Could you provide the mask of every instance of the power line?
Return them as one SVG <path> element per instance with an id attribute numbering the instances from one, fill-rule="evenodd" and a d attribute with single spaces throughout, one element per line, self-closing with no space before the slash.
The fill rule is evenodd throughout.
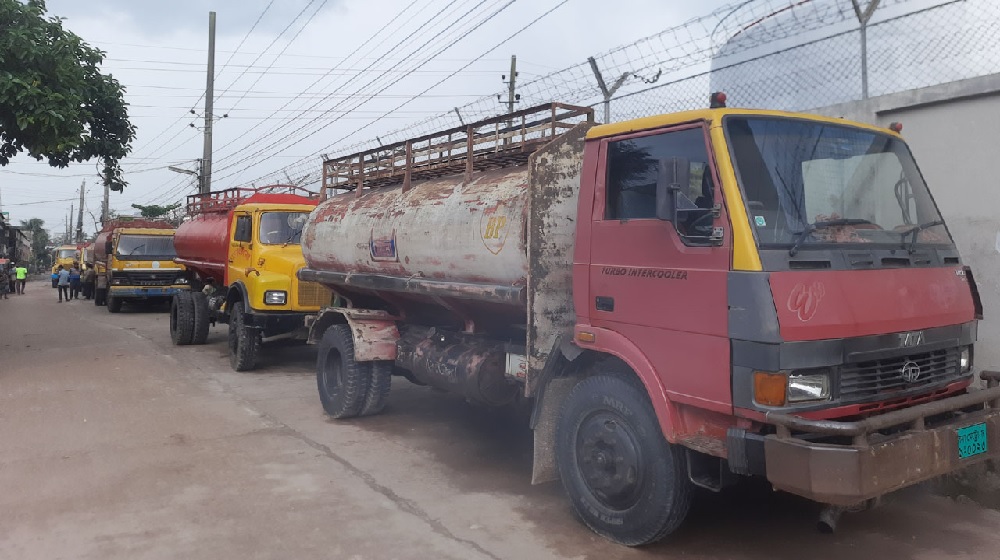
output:
<path id="1" fill-rule="evenodd" d="M 311 125 L 321 120 L 325 114 L 314 118 L 305 125 L 275 141 L 269 144 L 274 145 L 281 145 L 287 140 L 296 134 L 305 134 L 302 138 L 279 149 L 274 153 L 280 153 L 296 145 L 303 140 L 312 136 L 339 119 L 335 118 L 330 122 L 311 132 L 304 132 Z M 450 48 L 513 4 L 515 0 L 509 0 L 470 29 L 464 31 L 455 39 L 436 51 L 435 55 L 426 61 L 421 63 L 414 69 L 418 69 L 438 55 Z M 229 169 L 263 155 L 262 149 L 257 151 L 219 170 Z M 359 102 L 355 107 L 359 107 L 373 98 L 375 94 L 381 93 L 396 83 L 396 81 L 391 81 L 373 94 L 362 94 L 368 96 Z M 478 8 L 473 7 L 447 28 L 453 27 Z M 418 52 L 434 40 L 432 39 L 419 46 L 415 52 Z M 365 87 L 376 82 L 386 74 L 383 74 L 368 82 Z M 238 173 L 231 173 L 226 176 L 220 177 L 220 180 L 236 175 Z M 344 102 L 340 102 L 330 110 L 338 108 Z M 409 75 L 405 73 L 404 78 Z"/>

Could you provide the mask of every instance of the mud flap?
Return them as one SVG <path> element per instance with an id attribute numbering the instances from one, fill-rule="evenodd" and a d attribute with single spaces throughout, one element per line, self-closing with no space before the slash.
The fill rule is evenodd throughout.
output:
<path id="1" fill-rule="evenodd" d="M 574 377 L 554 378 L 545 385 L 539 397 L 540 401 L 536 406 L 532 420 L 534 436 L 532 484 L 538 484 L 558 480 L 558 471 L 555 459 L 555 448 L 556 428 L 562 404 L 569 392 L 581 379 Z"/>

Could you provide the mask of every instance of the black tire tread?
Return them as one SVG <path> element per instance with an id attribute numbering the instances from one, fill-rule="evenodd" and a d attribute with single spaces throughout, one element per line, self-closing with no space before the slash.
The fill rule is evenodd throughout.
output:
<path id="1" fill-rule="evenodd" d="M 260 335 L 255 329 L 245 326 L 243 318 L 243 302 L 235 302 L 232 308 L 229 325 L 229 335 L 230 363 L 233 370 L 239 372 L 252 370 L 256 367 L 261 343 Z"/>
<path id="2" fill-rule="evenodd" d="M 394 361 L 375 361 L 371 363 L 371 379 L 369 383 L 360 415 L 365 416 L 375 415 L 381 412 L 385 408 L 391 388 L 392 374 L 394 366 Z"/>
<path id="3" fill-rule="evenodd" d="M 173 344 L 179 346 L 187 345 L 191 344 L 194 328 L 194 311 L 193 302 L 189 292 L 181 292 L 174 295 L 171 302 L 170 333 Z"/>
<path id="4" fill-rule="evenodd" d="M 190 292 L 193 306 L 193 328 L 191 344 L 196 345 L 204 345 L 208 336 L 210 324 L 211 314 L 207 296 L 203 292 L 194 291 Z"/>
<path id="5" fill-rule="evenodd" d="M 118 313 L 121 311 L 123 304 L 122 298 L 112 296 L 108 295 L 106 298 L 106 302 L 107 308 L 110 313 Z"/>
<path id="6" fill-rule="evenodd" d="M 371 366 L 369 362 L 355 362 L 353 338 L 348 325 L 333 325 L 325 331 L 320 342 L 317 363 L 317 385 L 322 405 L 328 416 L 337 419 L 351 418 L 359 415 L 364 407 L 368 390 L 371 383 Z M 328 395 L 324 389 L 324 381 L 327 359 L 340 359 L 342 380 Z"/>

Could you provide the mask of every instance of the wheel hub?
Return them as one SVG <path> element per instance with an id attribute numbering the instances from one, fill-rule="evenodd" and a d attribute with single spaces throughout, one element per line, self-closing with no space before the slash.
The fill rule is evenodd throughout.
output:
<path id="1" fill-rule="evenodd" d="M 599 412 L 588 417 L 580 424 L 577 440 L 577 462 L 584 481 L 597 498 L 607 506 L 617 509 L 626 509 L 638 501 L 641 484 L 642 465 L 639 447 L 634 432 L 618 415 L 607 412 Z"/>

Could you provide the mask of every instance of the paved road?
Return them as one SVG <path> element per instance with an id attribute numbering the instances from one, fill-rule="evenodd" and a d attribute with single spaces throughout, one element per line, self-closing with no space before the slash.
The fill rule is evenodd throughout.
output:
<path id="1" fill-rule="evenodd" d="M 230 370 L 223 346 L 224 330 L 214 329 L 206 347 L 171 347 L 164 309 L 130 309 L 116 316 L 83 300 L 57 304 L 55 292 L 43 282 L 31 282 L 25 295 L 0 302 L 0 559 L 253 558 L 460 559 L 631 558 L 878 560 L 1000 559 L 1000 491 L 946 498 L 938 489 L 918 488 L 893 497 L 879 510 L 844 517 L 837 535 L 815 533 L 815 508 L 806 502 L 750 486 L 716 495 L 700 494 L 686 526 L 664 543 L 638 550 L 617 547 L 595 536 L 577 523 L 558 485 L 530 486 L 531 434 L 515 414 L 474 409 L 460 399 L 399 381 L 383 416 L 337 423 L 322 415 L 312 373 L 314 351 L 301 347 L 279 348 L 257 373 L 237 374 Z"/>

